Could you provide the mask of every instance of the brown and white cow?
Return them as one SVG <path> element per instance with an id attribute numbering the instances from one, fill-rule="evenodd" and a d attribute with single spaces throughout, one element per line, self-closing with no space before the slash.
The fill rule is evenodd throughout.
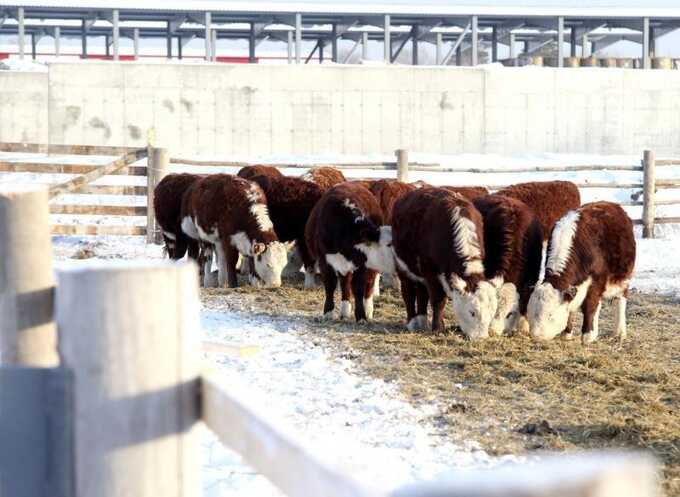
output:
<path id="1" fill-rule="evenodd" d="M 341 284 L 342 299 L 340 317 L 345 318 L 349 317 L 351 311 L 350 296 L 354 294 L 355 304 L 355 318 L 358 322 L 372 318 L 373 310 L 373 293 L 374 279 L 377 272 L 394 272 L 394 260 L 391 248 L 391 227 L 383 225 L 383 218 L 381 209 L 372 193 L 362 185 L 350 183 L 342 183 L 328 190 L 314 207 L 306 228 L 306 241 L 311 254 L 318 263 L 323 277 L 325 289 L 325 299 L 323 314 L 326 319 L 332 317 L 334 306 L 334 293 L 339 277 Z"/>
<path id="2" fill-rule="evenodd" d="M 265 193 L 270 216 L 276 233 L 281 242 L 295 242 L 302 263 L 305 267 L 305 288 L 312 288 L 315 284 L 315 261 L 309 253 L 305 237 L 305 228 L 311 212 L 323 193 L 320 187 L 314 183 L 306 181 L 298 177 L 287 177 L 255 176 L 251 179 L 260 186 Z"/>
<path id="3" fill-rule="evenodd" d="M 498 307 L 490 325 L 490 334 L 499 335 L 506 333 L 512 333 L 520 320 L 525 321 L 528 301 L 540 275 L 542 256 L 542 243 L 543 237 L 540 223 L 532 210 L 521 201 L 496 194 L 476 198 L 473 203 L 483 216 L 485 254 L 484 263 L 486 277 L 498 289 Z M 528 328 L 525 323 L 522 328 Z"/>
<path id="4" fill-rule="evenodd" d="M 567 181 L 548 181 L 546 182 L 531 182 L 514 184 L 497 191 L 497 194 L 517 199 L 525 203 L 537 215 L 543 231 L 544 243 L 548 238 L 555 223 L 571 210 L 580 208 L 581 203 L 580 194 L 578 188 L 574 183 Z"/>
<path id="5" fill-rule="evenodd" d="M 182 198 L 185 193 L 196 180 L 201 177 L 197 175 L 183 173 L 185 174 L 168 174 L 158 183 L 154 190 L 154 209 L 156 220 L 161 229 L 168 255 L 171 259 L 180 260 L 188 251 L 190 258 L 197 260 L 199 250 L 197 241 L 187 236 L 181 229 L 181 212 Z"/>
<path id="6" fill-rule="evenodd" d="M 412 330 L 425 328 L 427 321 L 427 299 L 431 300 L 433 311 L 432 330 L 436 332 L 443 331 L 443 312 L 447 296 L 451 298 L 457 322 L 465 335 L 474 341 L 488 336 L 489 326 L 497 308 L 496 289 L 486 280 L 484 272 L 484 238 L 482 217 L 472 203 L 460 195 L 441 188 L 424 187 L 406 194 L 396 202 L 393 212 L 394 249 L 396 262 L 402 285 L 402 294 L 406 306 L 408 327 Z"/>
<path id="7" fill-rule="evenodd" d="M 237 287 L 236 266 L 239 254 L 254 257 L 255 276 L 267 286 L 281 286 L 281 273 L 287 260 L 286 246 L 278 240 L 267 207 L 265 194 L 257 184 L 239 177 L 225 174 L 215 174 L 204 177 L 195 182 L 183 201 L 182 230 L 191 237 L 214 245 L 217 256 L 220 287 L 228 281 L 230 287 Z"/>
<path id="8" fill-rule="evenodd" d="M 300 177 L 304 180 L 311 182 L 319 186 L 324 192 L 336 185 L 345 182 L 346 179 L 342 172 L 335 168 L 327 166 L 317 167 L 311 169 Z"/>
<path id="9" fill-rule="evenodd" d="M 546 267 L 545 279 L 535 290 L 531 296 L 528 307 L 528 315 L 531 335 L 537 339 L 552 339 L 567 328 L 570 314 L 580 309 L 583 315 L 582 340 L 584 344 L 595 341 L 599 332 L 599 316 L 602 298 L 618 298 L 618 307 L 615 334 L 622 339 L 626 337 L 626 306 L 628 286 L 634 268 L 636 248 L 632 222 L 623 209 L 617 204 L 602 201 L 587 204 L 568 213 L 557 222 L 550 237 Z M 570 332 L 564 336 L 568 339 L 573 337 Z"/>
<path id="10" fill-rule="evenodd" d="M 283 177 L 283 175 L 279 169 L 273 166 L 265 165 L 251 165 L 242 167 L 237 173 L 237 176 L 249 180 L 257 176 Z"/>

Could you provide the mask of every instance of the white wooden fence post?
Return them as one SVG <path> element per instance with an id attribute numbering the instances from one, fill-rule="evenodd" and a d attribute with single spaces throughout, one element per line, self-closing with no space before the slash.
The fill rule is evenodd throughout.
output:
<path id="1" fill-rule="evenodd" d="M 162 148 L 148 147 L 147 177 L 147 243 L 153 243 L 160 244 L 163 240 L 161 231 L 156 222 L 153 204 L 154 200 L 154 189 L 167 173 L 169 165 L 169 154 L 167 149 Z"/>
<path id="2" fill-rule="evenodd" d="M 65 270 L 57 274 L 59 284 L 56 297 L 56 315 L 59 328 L 59 345 L 63 364 L 74 373 L 74 413 L 76 496 L 81 497 L 156 497 L 162 495 L 181 497 L 198 497 L 200 490 L 200 460 L 195 430 L 198 413 L 199 361 L 199 305 L 196 267 L 194 263 L 149 262 L 134 264 L 118 263 Z"/>
<path id="3" fill-rule="evenodd" d="M 52 367 L 59 363 L 56 347 L 56 326 L 54 322 L 54 284 L 47 187 L 20 187 L 9 185 L 0 185 L 0 364 L 10 364 L 41 367 Z"/>
<path id="4" fill-rule="evenodd" d="M 643 212 L 642 216 L 643 224 L 643 238 L 654 238 L 655 206 L 655 153 L 650 150 L 645 150 L 643 162 Z"/>
<path id="5" fill-rule="evenodd" d="M 397 159 L 397 179 L 402 182 L 408 182 L 408 171 L 409 167 L 408 156 L 408 151 L 404 149 L 399 149 L 395 152 Z"/>

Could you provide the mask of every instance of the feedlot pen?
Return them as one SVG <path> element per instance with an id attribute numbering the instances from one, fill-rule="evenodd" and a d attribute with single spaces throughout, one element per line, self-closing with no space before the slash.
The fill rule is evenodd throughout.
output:
<path id="1" fill-rule="evenodd" d="M 440 335 L 405 331 L 405 313 L 400 294 L 390 289 L 384 290 L 375 301 L 374 321 L 360 326 L 353 321 L 321 321 L 320 314 L 323 290 L 303 290 L 303 278 L 284 281 L 282 288 L 264 289 L 242 286 L 236 289 L 202 289 L 201 297 L 204 307 L 259 314 L 275 320 L 283 316 L 302 318 L 307 324 L 307 338 L 329 349 L 337 357 L 351 360 L 368 375 L 397 385 L 407 399 L 415 405 L 436 403 L 438 412 L 431 421 L 448 440 L 475 439 L 491 456 L 542 450 L 573 450 L 619 448 L 650 450 L 664 464 L 663 485 L 667 495 L 680 495 L 680 386 L 680 305 L 672 299 L 631 292 L 628 312 L 629 338 L 622 344 L 608 336 L 613 330 L 614 305 L 603 304 L 600 340 L 587 347 L 581 345 L 580 340 L 536 343 L 529 336 L 497 337 L 474 343 L 465 340 L 457 334 L 449 305 L 445 317 L 448 333 Z"/>

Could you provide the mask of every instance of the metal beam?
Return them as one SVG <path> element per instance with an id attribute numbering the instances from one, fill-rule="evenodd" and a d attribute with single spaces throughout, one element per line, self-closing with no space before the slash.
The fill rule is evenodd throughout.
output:
<path id="1" fill-rule="evenodd" d="M 557 19 L 557 67 L 562 68 L 564 65 L 564 17 L 560 15 Z"/>
<path id="2" fill-rule="evenodd" d="M 172 59 L 172 34 L 171 21 L 167 21 L 166 24 L 166 58 L 168 59 Z"/>
<path id="3" fill-rule="evenodd" d="M 19 58 L 23 60 L 25 56 L 25 26 L 24 11 L 24 7 L 19 7 L 17 10 L 18 34 Z"/>
<path id="4" fill-rule="evenodd" d="M 295 16 L 295 54 L 296 64 L 301 64 L 302 40 L 302 15 L 298 12 Z"/>
<path id="5" fill-rule="evenodd" d="M 81 44 L 82 58 L 87 59 L 87 29 L 86 24 L 87 20 L 82 18 L 81 25 L 82 23 Z"/>
<path id="6" fill-rule="evenodd" d="M 256 63 L 256 38 L 257 36 L 255 23 L 250 23 L 250 30 L 248 43 L 249 47 L 249 60 L 248 58 L 249 63 Z"/>
<path id="7" fill-rule="evenodd" d="M 391 51 L 392 53 L 391 44 L 391 19 L 389 14 L 384 16 L 384 22 L 383 26 L 384 34 L 384 62 L 389 65 L 392 61 Z"/>
<path id="8" fill-rule="evenodd" d="M 288 64 L 292 64 L 293 60 L 293 32 L 288 30 L 287 35 L 287 60 Z"/>
<path id="9" fill-rule="evenodd" d="M 60 50 L 61 32 L 61 28 L 58 26 L 54 28 L 54 41 L 55 55 L 58 59 L 60 56 Z"/>
<path id="10" fill-rule="evenodd" d="M 419 35 L 419 27 L 416 25 L 411 28 L 412 48 L 412 65 L 417 66 L 419 63 L 418 45 Z"/>
<path id="11" fill-rule="evenodd" d="M 218 50 L 217 47 L 218 35 L 218 31 L 215 27 L 211 31 L 211 59 L 213 62 L 217 61 L 217 54 Z"/>
<path id="12" fill-rule="evenodd" d="M 134 28 L 133 33 L 133 43 L 134 57 L 136 61 L 139 58 L 140 38 L 140 29 L 138 28 Z"/>
<path id="13" fill-rule="evenodd" d="M 471 65 L 474 66 L 478 65 L 478 15 L 473 15 L 471 19 L 471 46 L 472 50 L 471 59 Z"/>
<path id="14" fill-rule="evenodd" d="M 440 66 L 442 59 L 443 41 L 443 37 L 442 33 L 438 32 L 437 34 L 436 32 L 436 50 L 435 54 L 436 64 Z"/>
<path id="15" fill-rule="evenodd" d="M 331 58 L 334 63 L 338 63 L 338 25 L 334 23 L 332 24 L 331 45 Z M 323 45 L 321 51 L 323 54 Z"/>
<path id="16" fill-rule="evenodd" d="M 309 63 L 317 49 L 318 48 L 320 47 L 320 41 L 322 40 L 318 40 L 317 42 L 310 53 L 309 54 L 304 63 L 307 64 Z"/>
<path id="17" fill-rule="evenodd" d="M 392 56 L 390 60 L 391 63 L 395 62 L 400 53 L 405 46 L 411 38 L 411 34 L 409 33 L 404 37 L 402 42 L 395 52 Z"/>
<path id="18" fill-rule="evenodd" d="M 113 58 L 115 61 L 119 60 L 119 38 L 120 34 L 119 29 L 119 10 L 114 8 L 112 15 L 112 31 L 113 43 Z"/>
<path id="19" fill-rule="evenodd" d="M 516 58 L 515 45 L 515 33 L 511 32 L 509 34 L 509 57 L 512 59 Z"/>
<path id="20" fill-rule="evenodd" d="M 363 45 L 363 41 L 360 37 L 360 39 L 356 41 L 350 50 L 344 58 L 342 62 L 343 64 L 347 64 L 352 56 L 360 45 Z"/>
<path id="21" fill-rule="evenodd" d="M 362 61 L 368 60 L 368 40 L 369 42 L 368 32 L 363 32 L 362 35 Z"/>
<path id="22" fill-rule="evenodd" d="M 643 34 L 642 45 L 642 49 L 643 69 L 651 69 L 650 48 L 650 19 L 646 16 L 642 21 L 642 30 Z"/>
<path id="23" fill-rule="evenodd" d="M 492 26 L 492 43 L 491 41 L 492 49 L 492 62 L 497 62 L 498 60 L 498 41 L 497 30 L 496 26 Z"/>
<path id="24" fill-rule="evenodd" d="M 205 60 L 209 62 L 212 58 L 211 41 L 211 12 L 205 12 L 204 18 L 204 22 L 203 22 L 205 30 L 204 29 L 205 53 Z"/>
<path id="25" fill-rule="evenodd" d="M 464 40 L 466 35 L 471 27 L 471 23 L 468 23 L 465 27 L 463 31 L 453 45 L 441 63 L 443 65 L 447 65 L 452 56 L 457 52 Z M 458 59 L 458 63 L 460 62 Z"/>

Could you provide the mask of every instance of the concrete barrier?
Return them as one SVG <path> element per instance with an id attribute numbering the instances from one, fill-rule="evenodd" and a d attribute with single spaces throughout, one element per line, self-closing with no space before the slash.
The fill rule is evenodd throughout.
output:
<path id="1" fill-rule="evenodd" d="M 44 72 L 34 72 L 0 71 L 0 142 L 16 142 L 47 143 L 48 137 L 48 74 Z"/>
<path id="2" fill-rule="evenodd" d="M 675 153 L 680 147 L 680 125 L 675 118 L 680 97 L 680 72 L 586 69 L 571 71 L 551 68 L 482 66 L 475 68 L 392 66 L 265 66 L 251 65 L 114 63 L 89 61 L 50 64 L 48 88 L 28 101 L 17 88 L 0 100 L 1 129 L 14 130 L 2 141 L 48 141 L 52 143 L 145 147 L 147 130 L 155 127 L 158 147 L 168 148 L 173 155 L 196 156 L 251 154 L 392 153 L 395 149 L 406 148 L 413 152 L 452 153 L 501 153 L 552 152 L 636 154 L 649 147 L 661 154 Z M 13 85 L 39 86 L 46 74 L 0 75 L 0 81 L 13 80 Z M 49 120 L 49 132 L 38 131 Z M 36 79 L 21 84 L 20 78 Z"/>

